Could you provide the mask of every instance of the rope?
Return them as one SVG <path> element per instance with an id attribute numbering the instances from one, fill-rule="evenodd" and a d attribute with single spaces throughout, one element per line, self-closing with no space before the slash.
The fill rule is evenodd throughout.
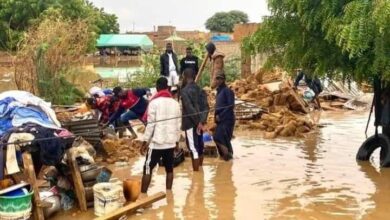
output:
<path id="1" fill-rule="evenodd" d="M 13 144 L 17 145 L 24 144 L 28 144 L 34 142 L 44 141 L 58 139 L 74 138 L 85 135 L 90 134 L 94 134 L 101 133 L 96 131 L 92 132 L 87 131 L 85 132 L 79 133 L 76 135 L 70 135 L 59 137 L 58 136 L 54 137 L 44 138 L 40 138 L 29 141 L 22 141 L 8 142 L 4 142 L 0 143 L 0 147 L 1 147 Z M 150 124 L 154 124 L 162 122 L 176 119 L 181 118 L 189 117 L 193 116 L 198 115 L 212 111 L 228 108 L 245 104 L 247 102 L 242 102 L 242 103 L 225 106 L 217 108 L 210 108 L 209 110 L 203 111 L 198 112 L 170 118 L 158 120 L 151 122 L 146 123 L 146 125 Z M 124 128 L 129 128 L 133 126 L 144 125 L 144 123 L 140 123 L 136 124 L 125 126 L 116 127 L 117 129 Z"/>

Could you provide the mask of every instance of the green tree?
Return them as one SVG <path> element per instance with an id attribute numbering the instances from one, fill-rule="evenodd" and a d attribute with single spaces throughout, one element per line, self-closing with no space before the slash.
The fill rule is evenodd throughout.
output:
<path id="1" fill-rule="evenodd" d="M 27 29 L 33 25 L 38 25 L 39 22 L 43 20 L 42 16 L 60 16 L 65 19 L 78 20 L 87 20 L 91 31 L 97 35 L 103 33 L 119 33 L 119 26 L 116 16 L 105 12 L 86 0 L 0 0 L 0 49 L 8 49 L 15 50 L 20 40 L 21 40 Z"/>
<path id="2" fill-rule="evenodd" d="M 266 53 L 270 55 L 265 66 L 271 67 L 279 66 L 291 72 L 297 68 L 302 68 L 311 74 L 333 78 L 353 79 L 359 81 L 368 80 L 375 75 L 381 75 L 385 80 L 390 80 L 390 21 L 390 2 L 386 0 L 377 0 L 373 1 L 363 0 L 350 0 L 346 1 L 332 0 L 327 1 L 269 0 L 269 5 L 272 15 L 266 18 L 259 30 L 251 37 L 245 40 L 244 47 L 250 53 Z"/>
<path id="3" fill-rule="evenodd" d="M 18 89 L 28 91 L 40 96 L 56 104 L 69 104 L 73 103 L 83 95 L 76 87 L 68 81 L 67 77 L 76 74 L 80 75 L 82 72 L 80 65 L 84 55 L 88 49 L 88 43 L 93 39 L 93 35 L 88 29 L 88 23 L 82 20 L 74 21 L 61 17 L 49 17 L 54 15 L 59 12 L 52 9 L 49 15 L 37 25 L 31 26 L 21 41 L 16 54 L 15 71 L 15 82 Z"/>
<path id="4" fill-rule="evenodd" d="M 241 11 L 235 10 L 231 10 L 233 11 L 225 12 L 218 12 L 207 20 L 205 24 L 207 29 L 214 32 L 229 32 L 229 33 L 233 32 L 234 25 L 240 23 L 247 23 L 248 21 L 248 15 L 245 13 Z"/>

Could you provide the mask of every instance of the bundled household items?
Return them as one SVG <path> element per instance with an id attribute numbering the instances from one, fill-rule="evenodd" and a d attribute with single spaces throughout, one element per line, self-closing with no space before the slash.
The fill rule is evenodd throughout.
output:
<path id="1" fill-rule="evenodd" d="M 28 219 L 31 214 L 32 200 L 33 191 L 29 185 L 34 183 L 25 183 L 22 179 L 28 179 L 24 176 L 20 177 L 22 173 L 23 163 L 27 163 L 21 155 L 26 152 L 30 154 L 36 174 L 40 171 L 41 167 L 46 166 L 56 166 L 60 164 L 65 154 L 65 151 L 72 146 L 74 138 L 73 134 L 62 128 L 60 122 L 57 120 L 55 112 L 51 109 L 51 104 L 25 91 L 8 91 L 0 94 L 0 137 L 1 141 L 0 148 L 0 180 L 2 183 L 0 187 L 1 192 L 0 207 L 8 209 L 0 211 L 0 219 Z"/>

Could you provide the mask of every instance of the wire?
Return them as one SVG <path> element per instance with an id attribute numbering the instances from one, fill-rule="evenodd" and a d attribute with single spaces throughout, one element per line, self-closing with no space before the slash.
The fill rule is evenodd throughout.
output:
<path id="1" fill-rule="evenodd" d="M 48 140 L 61 139 L 74 138 L 85 135 L 90 134 L 94 134 L 99 133 L 101 132 L 91 131 L 85 131 L 87 132 L 78 133 L 77 135 L 73 134 L 73 135 L 49 137 L 47 138 L 40 138 L 28 141 L 24 141 L 6 142 L 2 142 L 0 143 L 0 147 L 1 147 L 13 144 L 17 145 L 28 144 L 33 142 L 48 141 Z M 217 108 L 211 108 L 208 110 L 184 115 L 176 117 L 168 118 L 146 123 L 147 126 L 147 124 L 153 124 L 162 122 L 176 119 L 181 118 L 189 117 L 193 116 L 198 115 L 212 111 L 228 108 L 245 104 L 247 102 L 242 102 L 242 103 L 225 106 Z M 144 125 L 145 125 L 144 123 L 138 123 L 140 124 L 136 124 L 124 126 L 115 127 L 118 129 L 123 128 L 129 128 L 133 126 Z"/>

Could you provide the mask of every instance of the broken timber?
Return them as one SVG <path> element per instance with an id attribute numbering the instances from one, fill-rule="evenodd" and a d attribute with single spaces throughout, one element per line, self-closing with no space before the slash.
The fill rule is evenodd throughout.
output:
<path id="1" fill-rule="evenodd" d="M 30 183 L 34 193 L 33 194 L 33 219 L 40 220 L 44 220 L 44 213 L 43 211 L 39 193 L 38 185 L 36 179 L 35 171 L 31 155 L 28 151 L 23 153 L 23 158 L 24 172 L 28 179 L 29 184 Z"/>
<path id="2" fill-rule="evenodd" d="M 73 152 L 74 148 L 71 148 L 66 152 L 68 160 L 69 168 L 70 166 L 76 196 L 78 200 L 80 210 L 83 211 L 87 211 L 87 205 L 85 191 L 84 186 L 78 164 L 77 164 L 75 156 Z"/>
<path id="3" fill-rule="evenodd" d="M 166 197 L 166 193 L 160 192 L 156 194 L 151 196 L 140 199 L 135 202 L 129 204 L 103 216 L 93 219 L 96 220 L 100 220 L 117 219 L 123 215 L 127 213 L 132 212 L 138 209 L 149 205 L 153 203 Z"/>

